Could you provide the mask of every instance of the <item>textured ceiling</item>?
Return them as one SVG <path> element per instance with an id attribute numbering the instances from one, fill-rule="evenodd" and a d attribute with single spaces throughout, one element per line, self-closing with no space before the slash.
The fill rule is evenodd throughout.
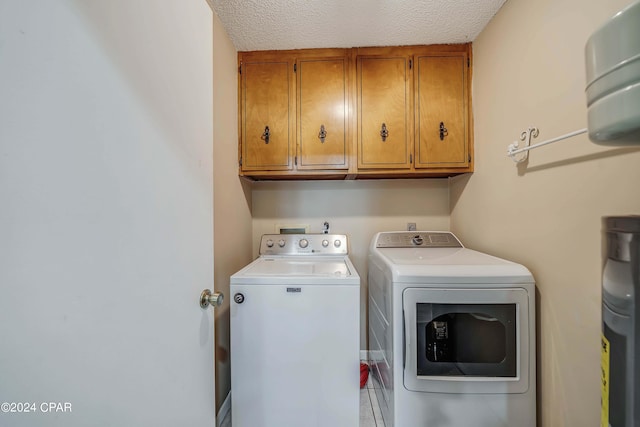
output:
<path id="1" fill-rule="evenodd" d="M 506 0 L 209 0 L 213 6 L 238 51 L 284 49 L 405 45 L 462 43 L 473 41 Z"/>

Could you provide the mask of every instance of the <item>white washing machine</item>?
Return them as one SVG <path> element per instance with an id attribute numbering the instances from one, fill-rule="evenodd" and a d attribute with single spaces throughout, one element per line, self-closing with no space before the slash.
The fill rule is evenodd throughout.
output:
<path id="1" fill-rule="evenodd" d="M 369 253 L 369 346 L 376 391 L 386 427 L 536 427 L 535 302 L 535 284 L 531 274 L 524 266 L 465 248 L 453 234 L 446 232 L 414 232 L 384 232 L 376 234 L 372 240 Z"/>
<path id="2" fill-rule="evenodd" d="M 230 289 L 232 297 L 230 310 L 231 372 L 231 397 L 233 427 L 357 427 L 359 422 L 360 304 L 360 278 L 348 256 L 348 244 L 346 235 L 327 234 L 263 235 L 260 247 L 260 256 L 230 278 Z"/>

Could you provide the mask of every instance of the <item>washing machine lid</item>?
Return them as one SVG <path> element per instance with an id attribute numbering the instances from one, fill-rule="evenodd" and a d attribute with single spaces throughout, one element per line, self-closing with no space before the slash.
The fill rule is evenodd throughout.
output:
<path id="1" fill-rule="evenodd" d="M 436 283 L 440 284 L 457 283 L 512 283 L 532 283 L 534 279 L 527 268 L 519 264 L 466 248 L 375 248 L 371 250 L 377 254 L 387 266 L 394 282 L 401 283 Z"/>
<path id="2" fill-rule="evenodd" d="M 237 283 L 248 284 L 321 284 L 360 285 L 360 278 L 349 258 L 345 256 L 334 257 L 328 256 L 261 256 L 231 277 L 231 284 Z"/>

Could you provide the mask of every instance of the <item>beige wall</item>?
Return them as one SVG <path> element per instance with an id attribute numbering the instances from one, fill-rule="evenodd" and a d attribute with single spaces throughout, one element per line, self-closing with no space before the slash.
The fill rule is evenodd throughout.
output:
<path id="1" fill-rule="evenodd" d="M 307 224 L 311 233 L 321 232 L 324 221 L 330 222 L 330 232 L 348 234 L 350 239 L 350 256 L 361 278 L 361 349 L 366 351 L 367 262 L 368 246 L 373 235 L 378 231 L 406 229 L 407 222 L 416 222 L 418 229 L 445 230 L 449 229 L 449 207 L 448 184 L 446 179 L 431 180 L 398 180 L 299 182 L 257 182 L 253 184 L 253 252 L 257 255 L 260 239 L 264 233 L 274 233 L 276 224 Z"/>
<path id="2" fill-rule="evenodd" d="M 213 31 L 213 84 L 214 98 L 213 115 L 214 143 L 213 151 L 214 159 L 214 270 L 215 290 L 224 293 L 226 300 L 221 308 L 216 309 L 216 408 L 219 409 L 230 389 L 229 336 L 229 276 L 251 261 L 251 198 L 250 189 L 244 187 L 238 175 L 237 82 L 236 51 L 220 21 L 214 12 Z"/>
<path id="3" fill-rule="evenodd" d="M 640 152 L 626 149 L 606 148 L 592 144 L 585 135 L 531 151 L 529 165 L 519 168 L 505 156 L 508 145 L 531 124 L 540 128 L 539 142 L 586 126 L 584 47 L 588 36 L 610 16 L 627 4 L 627 0 L 592 1 L 576 0 L 509 0 L 474 43 L 474 96 L 476 172 L 472 175 L 454 178 L 451 182 L 451 227 L 468 246 L 523 263 L 530 268 L 537 280 L 538 299 L 539 426 L 578 427 L 598 425 L 600 400 L 601 217 L 608 214 L 640 214 Z"/>

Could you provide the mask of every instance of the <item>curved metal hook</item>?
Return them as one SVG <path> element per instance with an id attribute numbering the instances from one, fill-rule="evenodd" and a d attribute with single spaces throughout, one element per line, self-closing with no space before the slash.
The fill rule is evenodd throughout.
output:
<path id="1" fill-rule="evenodd" d="M 264 132 L 261 137 L 262 140 L 265 141 L 265 144 L 269 144 L 271 133 L 269 127 L 270 126 L 266 126 Z"/>
<path id="2" fill-rule="evenodd" d="M 446 136 L 448 136 L 448 131 L 443 122 L 440 122 L 439 129 L 439 136 L 441 141 L 445 139 L 443 138 Z"/>
<path id="3" fill-rule="evenodd" d="M 327 133 L 324 125 L 322 124 L 319 131 L 318 138 L 320 139 L 321 143 L 324 143 L 327 136 Z"/>
<path id="4" fill-rule="evenodd" d="M 387 137 L 389 136 L 389 132 L 387 128 L 385 123 L 382 123 L 381 129 L 380 131 L 380 135 L 383 142 L 386 141 Z"/>
<path id="5" fill-rule="evenodd" d="M 507 154 L 513 161 L 517 163 L 521 163 L 527 160 L 529 152 L 527 151 L 523 152 L 520 157 L 516 157 L 516 155 L 514 152 L 520 148 L 518 141 L 514 141 L 513 143 L 508 146 L 508 150 Z M 539 133 L 538 128 L 531 126 L 526 130 L 521 133 L 520 137 L 520 141 L 525 142 L 524 146 L 527 147 L 531 145 L 532 139 L 538 137 Z"/>

